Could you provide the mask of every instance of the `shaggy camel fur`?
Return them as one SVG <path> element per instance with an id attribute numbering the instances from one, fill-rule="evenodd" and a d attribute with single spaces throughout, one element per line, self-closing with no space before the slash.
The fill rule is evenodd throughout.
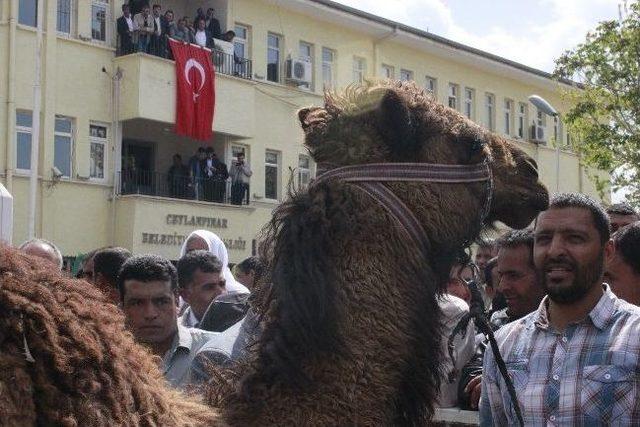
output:
<path id="1" fill-rule="evenodd" d="M 0 248 L 0 426 L 56 425 L 68 426 L 201 426 L 214 424 L 218 417 L 211 409 L 168 388 L 155 360 L 144 348 L 134 342 L 132 335 L 125 330 L 123 317 L 101 292 L 84 281 L 66 278 L 44 261 L 5 247 Z"/>
<path id="2" fill-rule="evenodd" d="M 0 310 L 2 346 L 0 389 L 11 392 L 18 378 L 21 396 L 28 397 L 25 404 L 11 407 L 15 394 L 1 401 L 0 411 L 43 424 L 59 422 L 93 424 L 187 425 L 206 421 L 237 426 L 341 425 L 421 425 L 428 422 L 439 386 L 439 314 L 437 299 L 455 257 L 477 236 L 483 226 L 481 214 L 487 195 L 485 183 L 457 184 L 390 183 L 386 184 L 414 213 L 428 234 L 429 259 L 423 259 L 398 228 L 396 220 L 354 185 L 327 181 L 294 195 L 279 207 L 265 230 L 263 253 L 269 271 L 256 293 L 256 308 L 263 317 L 263 332 L 247 365 L 231 372 L 216 372 L 206 391 L 209 403 L 218 408 L 220 419 L 196 404 L 188 405 L 176 394 L 163 388 L 160 376 L 150 359 L 123 330 L 122 318 L 89 288 L 27 264 L 23 258 L 4 249 L 0 261 L 3 283 L 0 289 Z M 385 82 L 350 88 L 344 96 L 327 95 L 325 107 L 302 109 L 299 114 L 309 151 L 322 170 L 345 165 L 380 162 L 417 162 L 468 165 L 489 160 L 493 175 L 494 191 L 485 225 L 500 220 L 515 228 L 525 227 L 548 202 L 547 190 L 538 181 L 535 163 L 520 150 L 436 102 L 411 83 Z M 22 356 L 24 334 L 36 361 L 31 366 Z"/>

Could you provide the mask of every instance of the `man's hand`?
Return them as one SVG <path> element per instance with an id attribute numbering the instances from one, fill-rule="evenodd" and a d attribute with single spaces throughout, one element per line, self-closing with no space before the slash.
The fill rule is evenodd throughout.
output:
<path id="1" fill-rule="evenodd" d="M 478 375 L 469 382 L 465 388 L 464 392 L 469 395 L 469 404 L 472 409 L 477 410 L 481 393 L 481 385 L 482 375 Z"/>

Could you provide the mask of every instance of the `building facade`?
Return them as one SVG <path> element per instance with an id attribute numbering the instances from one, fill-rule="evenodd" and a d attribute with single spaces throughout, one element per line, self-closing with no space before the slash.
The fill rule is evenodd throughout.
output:
<path id="1" fill-rule="evenodd" d="M 301 107 L 321 104 L 323 89 L 339 89 L 364 79 L 389 78 L 413 80 L 447 104 L 479 123 L 513 140 L 537 161 L 542 179 L 552 191 L 578 191 L 598 196 L 575 154 L 561 149 L 558 157 L 551 141 L 568 142 L 562 123 L 540 112 L 527 101 L 531 94 L 539 94 L 561 111 L 567 110 L 559 94 L 570 87 L 556 82 L 545 73 L 424 32 L 324 0 L 157 0 L 164 11 L 171 9 L 176 17 L 194 17 L 197 7 L 213 7 L 223 30 L 235 30 L 234 55 L 216 59 L 216 108 L 212 140 L 203 143 L 174 135 L 176 71 L 172 60 L 141 52 L 119 55 L 116 23 L 124 0 L 6 0 L 0 3 L 0 171 L 2 182 L 14 196 L 14 245 L 24 241 L 29 234 L 29 177 L 33 168 L 30 149 L 38 143 L 35 235 L 58 243 L 65 256 L 74 256 L 100 246 L 119 245 L 137 252 L 157 253 L 175 260 L 184 237 L 198 227 L 219 233 L 230 249 L 230 260 L 236 262 L 255 251 L 260 229 L 270 219 L 273 208 L 286 196 L 288 185 L 303 186 L 315 175 L 315 167 L 302 144 L 303 136 L 294 113 Z M 247 198 L 241 206 L 229 204 L 229 183 L 222 201 L 195 200 L 190 192 L 179 193 L 167 174 L 176 153 L 187 162 L 199 146 L 210 146 L 229 167 L 241 151 L 253 169 Z M 36 80 L 37 19 L 42 19 L 41 78 Z M 40 82 L 40 115 L 34 118 L 34 82 Z M 39 120 L 39 135 L 34 135 L 34 120 Z"/>

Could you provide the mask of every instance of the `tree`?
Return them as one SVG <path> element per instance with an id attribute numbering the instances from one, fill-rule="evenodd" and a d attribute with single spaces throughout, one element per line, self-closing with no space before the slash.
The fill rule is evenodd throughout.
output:
<path id="1" fill-rule="evenodd" d="M 555 77 L 565 82 L 569 80 L 578 81 L 579 89 L 566 91 L 564 95 L 572 107 L 563 118 L 570 131 L 572 148 L 578 153 L 585 164 L 611 173 L 613 190 L 624 188 L 629 191 L 628 200 L 640 207 L 640 11 L 640 1 L 635 1 L 629 8 L 624 19 L 601 22 L 594 31 L 587 34 L 585 42 L 566 52 L 556 60 Z M 604 186 L 601 181 L 596 183 L 601 190 Z"/>

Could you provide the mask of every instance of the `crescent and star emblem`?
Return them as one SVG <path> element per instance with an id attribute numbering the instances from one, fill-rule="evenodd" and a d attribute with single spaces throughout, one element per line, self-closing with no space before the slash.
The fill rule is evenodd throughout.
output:
<path id="1" fill-rule="evenodd" d="M 191 58 L 186 63 L 184 69 L 185 78 L 188 84 L 193 88 L 193 84 L 190 80 L 189 74 L 192 68 L 199 72 L 201 78 L 199 87 L 197 90 L 193 90 L 193 101 L 195 102 L 200 94 L 200 92 L 204 86 L 206 79 L 206 74 L 203 66 L 195 59 Z"/>

